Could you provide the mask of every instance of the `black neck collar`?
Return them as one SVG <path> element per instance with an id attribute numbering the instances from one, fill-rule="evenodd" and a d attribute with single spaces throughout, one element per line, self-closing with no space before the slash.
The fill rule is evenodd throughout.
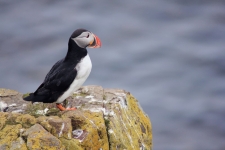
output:
<path id="1" fill-rule="evenodd" d="M 65 58 L 65 61 L 78 62 L 84 57 L 87 55 L 87 51 L 86 48 L 82 48 L 77 45 L 72 39 L 69 39 L 68 46 L 68 50 L 67 54 Z"/>

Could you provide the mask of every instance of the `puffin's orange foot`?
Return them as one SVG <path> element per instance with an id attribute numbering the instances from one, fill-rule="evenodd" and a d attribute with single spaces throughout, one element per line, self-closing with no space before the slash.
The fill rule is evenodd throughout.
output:
<path id="1" fill-rule="evenodd" d="M 76 110 L 76 108 L 66 108 L 63 106 L 61 105 L 63 104 L 60 104 L 56 103 L 56 105 L 59 109 L 59 110 L 63 111 L 68 110 Z"/>

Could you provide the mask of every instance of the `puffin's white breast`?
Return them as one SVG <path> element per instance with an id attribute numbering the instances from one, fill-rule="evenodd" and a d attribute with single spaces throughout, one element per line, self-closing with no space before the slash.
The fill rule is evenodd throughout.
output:
<path id="1" fill-rule="evenodd" d="M 79 89 L 86 80 L 88 77 L 91 71 L 92 68 L 92 64 L 89 56 L 88 54 L 75 66 L 77 67 L 73 68 L 77 70 L 77 74 L 74 80 L 70 86 L 67 91 L 65 91 L 63 95 L 62 95 L 57 99 L 56 103 L 61 103 L 75 91 Z"/>

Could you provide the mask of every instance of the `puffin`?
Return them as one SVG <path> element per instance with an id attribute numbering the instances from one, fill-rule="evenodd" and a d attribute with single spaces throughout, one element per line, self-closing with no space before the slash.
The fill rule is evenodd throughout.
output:
<path id="1" fill-rule="evenodd" d="M 46 76 L 43 82 L 37 89 L 34 93 L 30 93 L 27 97 L 23 98 L 26 101 L 31 101 L 32 103 L 36 102 L 51 103 L 55 102 L 57 107 L 62 111 L 67 110 L 76 110 L 76 108 L 65 108 L 61 103 L 67 98 L 75 91 L 79 89 L 88 77 L 90 73 L 92 68 L 92 64 L 86 48 L 100 48 L 102 44 L 98 36 L 91 32 L 85 29 L 76 29 L 72 34 L 69 39 L 68 44 L 68 48 L 66 56 L 62 59 L 55 63 Z"/>

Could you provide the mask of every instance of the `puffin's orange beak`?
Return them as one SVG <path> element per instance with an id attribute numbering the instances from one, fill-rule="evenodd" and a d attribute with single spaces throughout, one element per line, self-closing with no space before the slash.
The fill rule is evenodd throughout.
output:
<path id="1" fill-rule="evenodd" d="M 99 37 L 93 34 L 94 38 L 94 39 L 90 44 L 88 47 L 91 48 L 100 48 L 102 44 L 101 43 L 100 39 L 98 38 Z"/>

